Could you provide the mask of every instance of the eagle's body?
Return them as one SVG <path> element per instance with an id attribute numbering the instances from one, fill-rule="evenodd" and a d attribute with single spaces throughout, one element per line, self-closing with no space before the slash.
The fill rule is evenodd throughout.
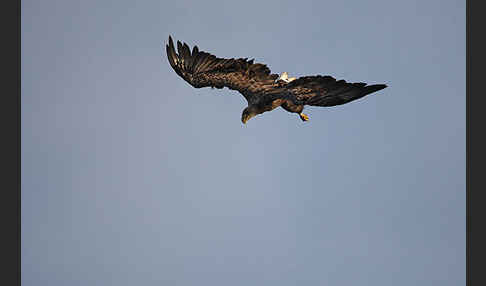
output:
<path id="1" fill-rule="evenodd" d="M 288 112 L 297 113 L 303 121 L 308 121 L 308 116 L 302 113 L 305 105 L 318 106 L 332 106 L 344 104 L 387 87 L 383 84 L 372 85 L 368 86 L 364 83 L 348 83 L 343 80 L 336 81 L 332 76 L 306 76 L 298 78 L 288 78 L 286 71 L 280 75 L 270 73 L 270 69 L 266 65 L 242 58 L 236 59 L 223 59 L 199 50 L 197 46 L 194 46 L 191 53 L 189 46 L 178 41 L 177 46 L 178 53 L 176 53 L 172 39 L 169 35 L 169 43 L 165 46 L 169 62 L 175 72 L 191 85 L 196 88 L 208 87 L 219 88 L 227 87 L 240 92 L 248 102 L 248 107 L 243 110 L 241 122 L 246 123 L 249 119 L 257 115 L 274 109 L 280 106 Z"/>

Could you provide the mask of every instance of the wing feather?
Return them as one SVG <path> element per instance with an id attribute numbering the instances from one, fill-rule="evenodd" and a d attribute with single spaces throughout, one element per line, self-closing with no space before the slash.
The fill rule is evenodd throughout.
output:
<path id="1" fill-rule="evenodd" d="M 177 51 L 179 55 L 182 55 L 183 53 L 182 47 L 182 43 L 179 41 L 177 41 Z"/>
<path id="2" fill-rule="evenodd" d="M 194 48 L 193 46 L 192 55 L 190 56 L 195 57 L 199 51 L 197 46 L 195 44 Z"/>
<path id="3" fill-rule="evenodd" d="M 238 90 L 248 100 L 265 92 L 279 75 L 271 74 L 270 70 L 265 64 L 257 63 L 253 63 L 254 59 L 242 58 L 236 59 L 232 58 L 228 59 L 220 58 L 206 52 L 202 51 L 196 46 L 193 47 L 192 52 L 187 44 L 177 41 L 177 53 L 171 36 L 169 36 L 169 41 L 166 47 L 166 51 L 169 63 L 176 73 L 192 86 L 196 88 L 209 87 L 214 87 L 218 88 L 227 87 L 234 90 Z"/>
<path id="4" fill-rule="evenodd" d="M 190 49 L 186 43 L 184 43 L 183 46 L 183 53 L 184 63 L 185 69 L 189 70 L 191 68 L 192 64 L 192 59 L 193 59 L 191 55 Z"/>

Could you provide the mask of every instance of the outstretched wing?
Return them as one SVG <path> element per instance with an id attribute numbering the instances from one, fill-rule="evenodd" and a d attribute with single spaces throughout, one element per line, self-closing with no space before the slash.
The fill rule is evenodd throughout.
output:
<path id="1" fill-rule="evenodd" d="M 386 88 L 387 86 L 383 84 L 368 85 L 360 82 L 356 83 L 349 83 L 343 80 L 337 80 L 330 76 L 304 76 L 306 77 L 301 77 L 289 83 L 286 87 L 290 98 L 296 103 L 301 104 L 315 106 L 332 106 L 344 104 L 349 102 L 355 100 L 382 89 Z"/>
<path id="2" fill-rule="evenodd" d="M 191 85 L 196 88 L 209 87 L 220 88 L 227 87 L 230 89 L 239 91 L 250 103 L 256 101 L 256 97 L 263 95 L 267 91 L 271 90 L 278 75 L 270 73 L 270 69 L 266 65 L 259 63 L 253 63 L 253 60 L 247 60 L 246 58 L 232 59 L 219 58 L 204 51 L 199 51 L 198 47 L 194 46 L 191 53 L 189 46 L 185 43 L 177 42 L 177 54 L 171 37 L 169 35 L 169 42 L 166 46 L 167 56 L 170 64 L 176 73 Z"/>

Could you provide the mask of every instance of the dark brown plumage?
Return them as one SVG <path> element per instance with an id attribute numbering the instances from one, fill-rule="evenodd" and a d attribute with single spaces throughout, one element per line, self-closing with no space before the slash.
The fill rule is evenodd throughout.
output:
<path id="1" fill-rule="evenodd" d="M 204 51 L 199 51 L 198 46 L 193 47 L 192 52 L 187 44 L 177 41 L 177 53 L 171 36 L 169 36 L 169 42 L 166 46 L 167 56 L 170 64 L 176 73 L 191 85 L 196 88 L 208 87 L 219 88 L 227 87 L 240 92 L 248 102 L 248 107 L 243 110 L 241 122 L 245 123 L 251 118 L 266 111 L 270 111 L 280 106 L 289 112 L 297 113 L 303 121 L 308 121 L 308 116 L 302 113 L 305 105 L 316 106 L 332 106 L 344 104 L 385 88 L 384 84 L 367 85 L 366 83 L 348 83 L 342 79 L 338 81 L 330 76 L 305 76 L 289 81 L 283 80 L 276 74 L 271 74 L 270 70 L 265 64 L 255 63 L 247 58 L 231 59 L 218 58 Z"/>

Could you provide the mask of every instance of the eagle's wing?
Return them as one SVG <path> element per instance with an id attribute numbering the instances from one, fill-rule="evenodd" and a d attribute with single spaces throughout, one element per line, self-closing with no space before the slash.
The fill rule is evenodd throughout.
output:
<path id="1" fill-rule="evenodd" d="M 177 54 L 171 37 L 169 35 L 169 42 L 166 46 L 167 57 L 170 64 L 176 73 L 191 85 L 196 88 L 209 87 L 221 88 L 226 87 L 230 89 L 239 91 L 249 102 L 254 102 L 258 96 L 264 95 L 266 91 L 270 91 L 273 89 L 274 81 L 278 78 L 278 74 L 271 74 L 269 69 L 266 65 L 252 62 L 254 61 L 241 58 L 237 59 L 232 58 L 230 59 L 219 58 L 204 51 L 199 51 L 198 47 L 194 46 L 191 53 L 189 46 L 185 43 L 177 42 Z"/>
<path id="2" fill-rule="evenodd" d="M 306 77 L 301 77 L 291 82 L 286 86 L 289 99 L 298 104 L 317 106 L 332 106 L 344 104 L 360 98 L 377 91 L 383 89 L 388 86 L 381 84 L 369 85 L 360 82 L 356 83 L 349 83 L 343 80 L 337 80 L 330 76 L 304 76 Z"/>

